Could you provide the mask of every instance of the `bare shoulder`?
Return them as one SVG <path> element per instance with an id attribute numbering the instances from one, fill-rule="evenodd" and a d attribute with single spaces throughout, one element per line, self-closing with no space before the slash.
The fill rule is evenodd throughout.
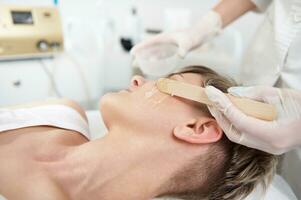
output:
<path id="1" fill-rule="evenodd" d="M 42 106 L 53 105 L 64 105 L 70 107 L 75 110 L 87 121 L 87 117 L 84 110 L 76 101 L 66 98 L 62 98 L 60 99 L 54 99 L 42 101 L 33 102 L 25 104 L 10 106 L 6 108 L 10 108 L 13 109 L 26 108 L 30 108 Z"/>

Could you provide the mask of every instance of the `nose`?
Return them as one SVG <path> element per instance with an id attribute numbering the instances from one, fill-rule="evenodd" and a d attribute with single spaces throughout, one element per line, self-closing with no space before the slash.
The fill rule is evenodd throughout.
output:
<path id="1" fill-rule="evenodd" d="M 136 75 L 132 77 L 131 81 L 131 85 L 130 85 L 132 88 L 136 88 L 141 86 L 145 84 L 146 81 L 145 81 L 144 77 L 137 75 Z"/>

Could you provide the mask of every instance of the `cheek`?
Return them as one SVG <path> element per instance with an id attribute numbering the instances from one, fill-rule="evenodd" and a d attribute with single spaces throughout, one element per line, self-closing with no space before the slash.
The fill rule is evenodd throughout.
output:
<path id="1" fill-rule="evenodd" d="M 154 90 L 150 90 L 141 93 L 140 95 L 135 95 L 131 96 L 126 108 L 128 110 L 127 115 L 125 120 L 129 126 L 135 127 L 141 131 L 156 132 L 168 131 L 170 129 L 172 120 L 170 118 L 174 115 L 169 111 L 171 97 L 167 95 L 160 94 Z"/>
<path id="2" fill-rule="evenodd" d="M 100 101 L 100 111 L 102 115 L 104 122 L 108 129 L 114 125 L 118 125 L 122 126 L 133 127 L 145 130 L 150 128 L 159 127 L 164 118 L 167 118 L 168 111 L 165 106 L 162 105 L 168 97 L 168 95 L 161 95 L 155 90 L 149 89 L 151 90 L 138 91 L 134 93 L 121 92 L 115 93 L 109 93 L 103 96 Z"/>
<path id="3" fill-rule="evenodd" d="M 152 109 L 157 109 L 167 101 L 171 98 L 171 96 L 160 92 L 157 88 L 158 87 L 152 86 L 154 87 L 149 88 L 146 90 L 142 90 L 142 91 L 138 96 L 137 102 L 140 102 L 145 105 L 145 107 Z"/>
<path id="4" fill-rule="evenodd" d="M 150 87 L 148 90 L 141 90 L 134 93 L 118 92 L 120 93 L 110 93 L 103 96 L 100 102 L 100 108 L 104 122 L 108 129 L 114 125 L 124 126 L 137 129 L 141 131 L 158 132 L 170 132 L 178 124 L 186 120 L 189 115 L 189 106 L 178 99 L 162 93 L 157 90 L 157 88 Z"/>
<path id="5" fill-rule="evenodd" d="M 175 126 L 186 121 L 190 119 L 191 115 L 190 108 L 186 105 L 178 100 L 172 97 L 167 95 L 162 96 L 158 95 L 159 96 L 154 96 L 146 101 L 143 107 L 145 109 L 139 109 L 136 113 L 137 121 L 142 124 L 144 128 L 148 127 L 150 129 L 154 131 L 160 131 L 168 132 L 172 131 Z"/>

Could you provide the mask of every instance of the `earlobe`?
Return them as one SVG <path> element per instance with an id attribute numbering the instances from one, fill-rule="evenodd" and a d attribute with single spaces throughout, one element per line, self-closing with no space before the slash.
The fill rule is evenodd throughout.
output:
<path id="1" fill-rule="evenodd" d="M 216 120 L 208 117 L 209 118 L 205 118 L 190 120 L 174 128 L 173 133 L 175 137 L 181 140 L 189 143 L 198 144 L 204 144 L 213 143 L 219 141 L 221 138 L 223 133 L 222 130 L 217 123 Z"/>

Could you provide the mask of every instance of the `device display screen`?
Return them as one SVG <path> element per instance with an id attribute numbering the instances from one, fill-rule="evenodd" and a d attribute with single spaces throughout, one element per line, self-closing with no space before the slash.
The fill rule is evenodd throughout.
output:
<path id="1" fill-rule="evenodd" d="M 29 11 L 12 11 L 11 13 L 14 25 L 15 24 L 21 24 L 30 25 L 34 24 L 32 13 Z"/>

